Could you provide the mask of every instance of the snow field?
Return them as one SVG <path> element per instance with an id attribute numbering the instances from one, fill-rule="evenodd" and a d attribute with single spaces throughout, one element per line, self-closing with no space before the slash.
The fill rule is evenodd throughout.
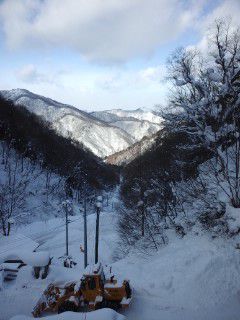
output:
<path id="1" fill-rule="evenodd" d="M 124 267 L 125 275 L 130 279 L 135 291 L 135 299 L 136 306 L 128 311 L 128 319 L 133 319 L 137 315 L 137 319 L 198 319 L 236 319 L 236 315 L 240 310 L 239 292 L 240 276 L 240 255 L 238 251 L 225 240 L 213 240 L 204 235 L 198 237 L 191 235 L 187 235 L 184 239 L 180 240 L 176 238 L 167 246 L 151 257 L 145 258 L 132 256 L 117 263 L 114 268 L 122 271 Z"/>
<path id="2" fill-rule="evenodd" d="M 117 217 L 115 213 L 105 212 L 100 215 L 100 240 L 99 255 L 103 264 L 111 264 L 116 277 L 120 279 L 129 279 L 134 290 L 132 304 L 128 310 L 120 312 L 129 320 L 155 320 L 159 319 L 168 320 L 196 320 L 233 320 L 238 319 L 240 310 L 239 292 L 240 278 L 240 252 L 235 249 L 233 240 L 223 239 L 213 239 L 208 235 L 203 233 L 198 236 L 191 232 L 181 240 L 173 234 L 169 234 L 170 240 L 169 245 L 150 255 L 137 252 L 133 250 L 129 255 L 118 261 L 113 262 L 113 255 L 117 247 L 117 239 L 116 229 Z M 0 292 L 0 320 L 8 320 L 13 316 L 21 314 L 29 317 L 33 307 L 43 291 L 50 282 L 55 281 L 67 282 L 71 280 L 79 280 L 83 272 L 83 255 L 80 251 L 80 245 L 83 245 L 83 218 L 74 216 L 75 221 L 69 224 L 69 251 L 73 258 L 78 263 L 75 268 L 69 269 L 62 267 L 62 262 L 58 258 L 65 254 L 65 227 L 56 228 L 54 233 L 48 231 L 61 224 L 61 219 L 52 219 L 45 223 L 36 222 L 26 228 L 26 236 L 35 230 L 40 234 L 42 230 L 40 251 L 48 250 L 54 257 L 48 278 L 44 280 L 37 280 L 32 278 L 32 269 L 28 266 L 21 269 L 15 284 L 5 284 L 4 290 Z M 89 264 L 94 262 L 95 215 L 88 215 L 88 236 Z M 64 318 L 53 317 L 53 320 L 71 319 L 75 320 L 75 315 Z M 16 318 L 14 320 L 21 320 L 26 318 Z M 44 231 L 43 225 L 47 226 Z"/>
<path id="3" fill-rule="evenodd" d="M 110 309 L 105 309 L 97 310 L 88 314 L 84 314 L 80 315 L 79 313 L 69 312 L 64 312 L 66 313 L 44 318 L 47 320 L 86 320 L 84 319 L 91 320 L 123 320 L 126 318 L 115 311 Z M 30 317 L 22 316 L 16 316 L 11 319 L 13 320 L 27 320 L 31 319 Z"/>

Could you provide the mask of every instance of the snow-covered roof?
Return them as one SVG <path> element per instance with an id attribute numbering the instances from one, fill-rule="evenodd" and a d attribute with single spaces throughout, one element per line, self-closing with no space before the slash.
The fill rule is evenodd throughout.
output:
<path id="1" fill-rule="evenodd" d="M 25 252 L 25 255 L 32 252 L 37 248 L 39 244 L 33 240 L 21 234 L 17 234 L 17 235 L 4 236 L 0 237 L 0 263 L 4 262 L 5 260 L 12 259 L 19 259 L 23 260 L 20 257 L 23 252 Z"/>
<path id="2" fill-rule="evenodd" d="M 102 270 L 102 266 L 101 263 L 99 263 L 92 265 L 88 265 L 85 269 L 84 271 L 84 275 L 94 275 L 101 274 Z"/>
<path id="3" fill-rule="evenodd" d="M 28 265 L 33 266 L 40 266 L 38 267 L 46 266 L 49 262 L 50 256 L 48 252 L 21 252 L 19 255 L 20 259 L 25 263 Z"/>

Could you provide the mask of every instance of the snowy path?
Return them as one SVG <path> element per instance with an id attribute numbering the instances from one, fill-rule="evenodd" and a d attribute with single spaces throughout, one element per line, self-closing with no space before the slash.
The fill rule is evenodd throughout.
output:
<path id="1" fill-rule="evenodd" d="M 240 255 L 227 240 L 213 240 L 204 235 L 197 237 L 190 234 L 181 240 L 172 235 L 169 245 L 161 249 L 152 256 L 145 256 L 136 252 L 123 259 L 113 263 L 113 254 L 117 247 L 117 241 L 116 226 L 117 218 L 115 214 L 111 212 L 101 213 L 100 224 L 100 241 L 99 256 L 104 264 L 111 264 L 117 277 L 130 279 L 134 289 L 133 302 L 130 308 L 124 312 L 128 320 L 227 320 L 238 320 L 240 312 L 240 301 L 239 297 L 240 279 Z M 62 267 L 58 258 L 65 254 L 65 231 L 63 219 L 53 219 L 46 222 L 36 222 L 22 230 L 27 235 L 37 235 L 41 245 L 38 250 L 49 250 L 55 257 L 47 280 L 36 280 L 32 278 L 31 267 L 26 267 L 21 270 L 15 284 L 9 285 L 0 294 L 0 320 L 9 320 L 11 316 L 18 314 L 30 315 L 31 310 L 36 301 L 48 283 L 57 279 L 80 279 L 83 269 L 83 255 L 79 248 L 83 243 L 83 222 L 81 217 L 73 217 L 74 222 L 69 224 L 69 251 L 78 265 L 73 269 L 67 269 Z M 88 215 L 88 235 L 89 263 L 93 263 L 95 228 L 95 215 Z"/>

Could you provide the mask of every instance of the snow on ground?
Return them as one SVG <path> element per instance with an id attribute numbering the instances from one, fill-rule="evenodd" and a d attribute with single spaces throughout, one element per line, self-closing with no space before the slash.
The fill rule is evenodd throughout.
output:
<path id="1" fill-rule="evenodd" d="M 99 256 L 104 264 L 111 264 L 117 277 L 130 279 L 132 285 L 134 289 L 132 306 L 126 311 L 122 312 L 128 320 L 191 320 L 235 320 L 239 318 L 240 310 L 240 251 L 235 249 L 233 241 L 226 239 L 212 239 L 209 235 L 202 233 L 197 235 L 193 232 L 181 239 L 169 233 L 170 240 L 168 245 L 152 255 L 145 255 L 134 251 L 126 257 L 114 263 L 113 254 L 117 247 L 117 241 L 116 226 L 117 218 L 115 213 L 107 209 L 101 215 Z M 83 245 L 83 222 L 81 216 L 74 216 L 69 226 L 70 243 L 69 251 L 73 258 L 78 263 L 75 268 L 71 269 L 64 268 L 58 258 L 65 254 L 65 236 L 64 221 L 60 219 L 52 219 L 47 222 L 35 222 L 25 228 L 25 236 L 33 236 L 37 232 L 41 244 L 38 251 L 48 250 L 54 257 L 48 278 L 44 280 L 33 279 L 31 267 L 27 266 L 21 269 L 15 283 L 5 284 L 5 289 L 0 292 L 0 320 L 7 320 L 16 315 L 22 314 L 30 317 L 32 308 L 49 282 L 60 280 L 79 280 L 83 271 L 83 254 L 80 250 L 80 245 Z M 89 264 L 93 262 L 94 247 L 95 215 L 88 215 Z M 67 320 L 70 318 L 54 317 L 53 320 Z M 82 315 L 78 315 L 80 320 Z"/>
<path id="2" fill-rule="evenodd" d="M 33 278 L 32 269 L 30 266 L 24 267 L 19 271 L 16 281 L 8 284 L 4 284 L 5 288 L 0 293 L 0 320 L 7 320 L 16 315 L 21 314 L 31 316 L 31 311 L 44 290 L 50 282 L 62 281 L 67 282 L 73 280 L 80 280 L 84 269 L 83 264 L 84 255 L 80 250 L 80 245 L 83 245 L 83 219 L 79 216 L 70 217 L 70 220 L 75 221 L 69 224 L 69 253 L 77 263 L 76 267 L 72 269 L 68 269 L 63 267 L 62 259 L 57 259 L 65 255 L 65 232 L 64 219 L 58 218 L 43 222 L 36 222 L 26 226 L 22 226 L 18 228 L 18 232 L 25 233 L 26 236 L 30 236 L 42 244 L 38 249 L 40 251 L 48 251 L 50 256 L 54 256 L 48 277 L 45 280 Z M 101 213 L 100 226 L 101 233 L 100 240 L 99 254 L 104 265 L 112 261 L 112 254 L 116 246 L 117 237 L 115 228 L 116 222 L 116 216 L 110 212 Z M 89 263 L 94 263 L 95 220 L 96 216 L 92 214 L 88 216 L 88 224 L 89 230 L 88 235 Z"/>
<path id="3" fill-rule="evenodd" d="M 38 247 L 38 243 L 27 237 L 21 234 L 17 234 L 15 235 L 11 235 L 8 237 L 0 237 L 0 264 L 5 261 L 9 259 L 20 259 L 20 261 L 23 255 L 22 251 L 23 247 L 25 252 L 26 251 L 30 253 Z M 18 248 L 22 248 L 20 253 Z"/>
<path id="4" fill-rule="evenodd" d="M 86 319 L 84 313 L 80 319 L 80 317 L 78 313 L 70 312 L 64 312 L 66 313 L 44 318 L 47 320 L 78 320 L 82 319 L 93 320 L 123 320 L 126 318 L 115 311 L 110 309 L 104 308 L 106 309 L 98 310 L 94 311 L 88 314 Z M 12 320 L 29 320 L 32 318 L 25 316 L 16 316 L 11 319 Z"/>
<path id="5" fill-rule="evenodd" d="M 240 310 L 240 253 L 225 240 L 213 240 L 204 235 L 197 237 L 190 235 L 181 240 L 176 238 L 167 247 L 163 248 L 155 255 L 147 258 L 133 255 L 117 263 L 113 268 L 119 272 L 124 269 L 126 278 L 131 279 L 131 283 L 135 289 L 133 306 L 129 310 L 126 315 L 129 320 L 137 319 L 142 320 L 149 319 L 153 320 L 161 319 L 172 320 L 176 319 L 180 320 L 197 319 L 211 320 L 218 319 L 238 319 Z"/>

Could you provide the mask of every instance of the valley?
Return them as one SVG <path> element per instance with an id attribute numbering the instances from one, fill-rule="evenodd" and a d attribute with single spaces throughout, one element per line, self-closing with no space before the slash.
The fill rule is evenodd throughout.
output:
<path id="1" fill-rule="evenodd" d="M 95 1 L 33 1 L 1 0 L 0 5 L 0 66 L 0 320 L 31 320 L 35 318 L 52 320 L 238 320 L 240 311 L 240 28 L 239 24 L 240 2 L 236 0 L 202 1 Z M 222 17 L 223 13 L 232 17 Z"/>
<path id="2" fill-rule="evenodd" d="M 64 137 L 70 138 L 80 143 L 96 155 L 102 158 L 126 149 L 136 142 L 140 140 L 145 136 L 151 135 L 161 129 L 162 118 L 149 111 L 137 110 L 132 111 L 114 110 L 99 112 L 92 112 L 88 113 L 79 109 L 33 93 L 24 89 L 15 89 L 7 91 L 0 91 L 0 94 L 9 101 L 13 102 L 15 106 L 22 106 L 35 115 L 39 116 L 55 130 Z"/>

